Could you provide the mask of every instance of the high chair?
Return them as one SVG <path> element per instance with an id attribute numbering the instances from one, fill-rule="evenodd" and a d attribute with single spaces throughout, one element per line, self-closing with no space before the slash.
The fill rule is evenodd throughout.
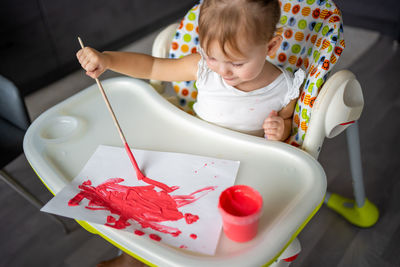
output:
<path id="1" fill-rule="evenodd" d="M 332 138 L 346 130 L 347 141 L 355 200 L 345 198 L 337 194 L 327 192 L 325 202 L 328 207 L 336 211 L 352 224 L 361 227 L 369 227 L 374 225 L 378 219 L 379 213 L 377 207 L 366 198 L 363 181 L 358 129 L 357 121 L 361 114 L 364 103 L 361 87 L 354 74 L 347 70 L 341 70 L 327 79 L 330 71 L 340 57 L 345 46 L 341 14 L 339 10 L 331 0 L 303 1 L 280 0 L 281 16 L 277 33 L 283 37 L 283 42 L 275 55 L 266 59 L 292 72 L 300 68 L 306 71 L 307 75 L 304 86 L 296 105 L 292 125 L 292 134 L 286 142 L 307 152 L 317 160 L 325 137 Z M 179 58 L 197 51 L 199 43 L 198 33 L 197 29 L 200 3 L 192 8 L 186 15 L 180 23 L 173 24 L 164 29 L 157 37 L 153 45 L 153 56 L 162 57 Z M 173 82 L 173 87 L 178 97 L 179 107 L 189 113 L 193 113 L 192 107 L 197 95 L 195 81 Z M 151 81 L 152 86 L 162 94 L 164 91 L 164 84 L 159 81 Z"/>
<path id="2" fill-rule="evenodd" d="M 219 237 L 217 248 L 214 255 L 205 255 L 154 241 L 148 235 L 138 236 L 133 233 L 86 221 L 77 221 L 89 232 L 97 234 L 127 253 L 151 266 L 175 267 L 198 266 L 259 266 L 266 265 L 285 266 L 296 257 L 300 249 L 300 245 L 296 237 L 321 206 L 325 196 L 327 183 L 325 174 L 319 163 L 306 152 L 281 142 L 267 142 L 262 138 L 237 132 L 214 125 L 186 113 L 170 103 L 147 83 L 137 79 L 126 77 L 120 77 L 101 81 L 115 113 L 134 154 L 136 149 L 181 153 L 239 161 L 240 165 L 234 184 L 244 184 L 256 188 L 264 199 L 263 212 L 259 222 L 258 233 L 254 239 L 245 243 L 237 243 L 228 239 L 222 231 Z M 25 155 L 32 167 L 49 191 L 56 195 L 78 175 L 99 145 L 121 147 L 121 141 L 96 84 L 94 84 L 42 113 L 30 126 L 25 135 L 23 144 Z M 137 162 L 144 173 L 148 171 L 151 159 Z M 215 217 L 216 222 L 221 218 Z"/>
<path id="3" fill-rule="evenodd" d="M 301 128 L 295 132 L 290 143 L 297 142 L 302 150 L 281 142 L 269 142 L 261 138 L 229 130 L 203 121 L 182 111 L 169 103 L 147 83 L 133 78 L 123 77 L 104 80 L 103 84 L 115 113 L 127 139 L 132 148 L 192 154 L 241 161 L 235 183 L 255 186 L 264 198 L 264 213 L 261 218 L 258 233 L 255 239 L 242 244 L 231 241 L 221 234 L 215 255 L 203 255 L 152 241 L 146 238 L 98 224 L 82 221 L 78 221 L 85 229 L 102 237 L 129 254 L 152 266 L 259 266 L 263 265 L 286 266 L 295 259 L 300 251 L 300 244 L 296 237 L 321 206 L 326 195 L 326 175 L 316 159 L 325 136 L 332 137 L 349 125 L 340 125 L 356 119 L 360 116 L 363 103 L 360 86 L 351 73 L 346 71 L 334 75 L 327 81 L 316 99 L 317 87 L 321 85 L 326 74 L 323 68 L 335 63 L 325 62 L 335 52 L 340 53 L 339 45 L 341 38 L 339 12 L 331 2 L 319 1 L 320 11 L 318 18 L 308 37 L 304 34 L 304 45 L 312 41 L 324 45 L 316 50 L 304 50 L 295 45 L 290 49 L 289 42 L 280 49 L 286 53 L 291 50 L 296 57 L 286 54 L 288 61 L 301 66 L 307 62 L 308 80 L 304 90 L 303 103 L 298 104 L 294 123 Z M 121 141 L 95 84 L 44 112 L 30 126 L 24 138 L 24 152 L 33 169 L 51 192 L 55 195 L 76 176 L 99 145 L 121 146 Z M 195 23 L 199 7 L 194 7 L 181 24 L 181 29 L 176 33 L 176 25 L 169 26 L 157 39 L 154 45 L 157 56 L 167 56 L 172 42 L 172 51 L 195 52 L 195 46 L 183 45 L 183 51 L 172 40 L 174 36 L 197 44 L 198 40 L 180 30 L 195 31 L 196 27 L 185 22 Z M 296 3 L 284 2 L 281 22 L 283 26 L 295 25 L 296 18 L 287 12 L 311 14 L 311 6 L 304 2 Z M 195 91 L 189 91 L 187 86 L 194 82 L 183 82 L 184 88 L 174 87 L 181 97 L 180 105 L 190 110 L 192 98 L 196 96 Z M 331 55 L 322 60 L 311 55 L 321 55 L 329 49 Z M 325 32 L 322 22 L 328 23 L 332 19 L 334 24 Z M 322 33 L 337 41 L 323 42 Z M 313 116 L 303 111 L 310 108 L 313 104 Z M 161 93 L 162 89 L 161 83 L 153 82 Z M 284 59 L 279 52 L 272 60 Z M 281 65 L 290 67 L 286 61 L 282 60 Z M 305 135 L 301 133 L 302 127 L 307 130 Z M 304 55 L 300 62 L 296 56 Z M 316 26 L 319 30 L 312 32 Z"/>

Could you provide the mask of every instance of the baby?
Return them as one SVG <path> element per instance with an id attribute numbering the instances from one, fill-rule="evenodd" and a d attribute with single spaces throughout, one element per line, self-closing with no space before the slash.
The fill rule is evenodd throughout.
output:
<path id="1" fill-rule="evenodd" d="M 266 139 L 284 141 L 289 137 L 291 129 L 291 121 L 296 101 L 299 95 L 299 91 L 306 74 L 300 69 L 294 74 L 280 68 L 266 60 L 266 56 L 273 56 L 282 42 L 282 37 L 275 34 L 277 24 L 280 18 L 280 8 L 278 0 L 204 0 L 200 7 L 199 24 L 198 28 L 200 45 L 199 52 L 177 59 L 156 58 L 148 55 L 129 52 L 99 52 L 92 48 L 86 47 L 77 52 L 77 58 L 89 77 L 97 78 L 107 69 L 138 78 L 168 81 L 184 81 L 195 80 L 198 91 L 197 100 L 193 107 L 197 115 L 201 118 L 215 124 L 238 131 L 261 136 L 265 135 Z M 110 261 L 102 263 L 98 266 L 132 266 L 139 263 L 125 253 Z"/>
<path id="2" fill-rule="evenodd" d="M 150 79 L 166 81 L 184 81 L 195 80 L 198 91 L 197 101 L 193 107 L 195 112 L 200 118 L 215 124 L 238 131 L 260 136 L 264 135 L 267 139 L 284 141 L 289 137 L 291 129 L 291 122 L 295 104 L 299 94 L 299 90 L 306 74 L 300 69 L 294 74 L 280 68 L 267 61 L 265 57 L 274 55 L 282 41 L 282 37 L 274 34 L 280 17 L 280 9 L 278 0 L 204 0 L 200 7 L 199 26 L 199 38 L 200 44 L 199 53 L 193 54 L 177 59 L 156 58 L 148 55 L 129 52 L 99 52 L 92 48 L 86 47 L 78 51 L 77 56 L 80 63 L 90 77 L 97 78 L 107 69 L 138 78 Z"/>

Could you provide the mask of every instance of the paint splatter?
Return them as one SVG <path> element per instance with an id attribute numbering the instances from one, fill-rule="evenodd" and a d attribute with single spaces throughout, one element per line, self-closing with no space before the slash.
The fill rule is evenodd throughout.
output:
<path id="1" fill-rule="evenodd" d="M 142 231 L 136 229 L 134 232 L 136 235 L 143 236 L 145 233 Z"/>
<path id="2" fill-rule="evenodd" d="M 209 163 L 211 164 L 206 163 L 198 170 L 193 171 L 197 174 L 200 170 L 200 169 L 205 168 L 211 165 L 214 165 L 216 163 L 214 162 Z"/>
<path id="3" fill-rule="evenodd" d="M 185 219 L 187 224 L 191 224 L 195 222 L 199 219 L 199 216 L 197 215 L 195 215 L 188 213 L 185 214 Z"/>
<path id="4" fill-rule="evenodd" d="M 193 239 L 197 239 L 197 235 L 195 234 L 190 234 L 190 237 Z"/>
<path id="5" fill-rule="evenodd" d="M 119 215 L 118 219 L 112 216 L 108 216 L 105 225 L 118 229 L 124 229 L 131 225 L 127 220 L 133 220 L 137 222 L 144 228 L 148 227 L 152 229 L 176 237 L 182 233 L 178 228 L 163 225 L 159 222 L 170 221 L 176 221 L 185 218 L 186 221 L 192 223 L 198 220 L 198 216 L 192 214 L 185 216 L 177 209 L 183 206 L 188 205 L 196 201 L 210 192 L 216 189 L 216 186 L 209 186 L 198 190 L 188 195 L 170 195 L 169 193 L 179 188 L 178 186 L 170 187 L 159 182 L 152 180 L 151 185 L 145 186 L 131 186 L 119 185 L 125 180 L 121 178 L 112 178 L 97 186 L 93 186 L 90 180 L 85 181 L 79 186 L 80 192 L 68 201 L 68 206 L 77 206 L 85 198 L 89 200 L 88 204 L 85 208 L 92 210 L 108 210 L 114 215 Z M 156 185 L 161 191 L 155 191 Z"/>
<path id="6" fill-rule="evenodd" d="M 161 241 L 161 237 L 155 234 L 150 234 L 149 236 L 152 240 L 159 241 L 157 242 Z"/>

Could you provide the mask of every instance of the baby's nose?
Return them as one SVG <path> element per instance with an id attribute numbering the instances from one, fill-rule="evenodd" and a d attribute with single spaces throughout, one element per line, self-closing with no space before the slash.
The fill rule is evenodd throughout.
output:
<path id="1" fill-rule="evenodd" d="M 221 64 L 220 69 L 220 75 L 222 76 L 226 76 L 231 74 L 232 73 L 229 66 L 227 65 L 229 64 Z"/>

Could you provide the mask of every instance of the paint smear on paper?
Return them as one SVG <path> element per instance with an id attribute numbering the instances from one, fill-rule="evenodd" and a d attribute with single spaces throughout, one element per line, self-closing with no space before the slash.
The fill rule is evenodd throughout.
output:
<path id="1" fill-rule="evenodd" d="M 199 216 L 191 213 L 182 214 L 178 208 L 192 203 L 204 196 L 209 192 L 215 190 L 216 186 L 209 186 L 198 190 L 188 195 L 170 195 L 170 193 L 179 188 L 178 186 L 170 187 L 163 184 L 160 187 L 162 191 L 156 191 L 154 184 L 146 186 L 133 186 L 119 185 L 125 180 L 121 178 L 112 178 L 97 186 L 92 186 L 92 182 L 88 180 L 79 185 L 80 192 L 68 201 L 68 206 L 78 206 L 83 199 L 88 199 L 89 203 L 85 208 L 92 210 L 108 210 L 115 216 L 108 216 L 107 221 L 105 225 L 118 229 L 124 229 L 131 225 L 127 220 L 133 220 L 137 222 L 144 228 L 149 228 L 175 237 L 180 235 L 181 231 L 177 228 L 163 225 L 159 222 L 170 221 L 176 221 L 185 218 L 186 224 L 191 224 L 199 220 Z M 162 239 L 153 235 L 149 235 L 150 238 L 157 241 Z M 165 188 L 171 188 L 174 190 L 162 190 Z M 134 233 L 141 235 L 137 229 Z M 113 217 L 118 215 L 118 218 Z"/>

